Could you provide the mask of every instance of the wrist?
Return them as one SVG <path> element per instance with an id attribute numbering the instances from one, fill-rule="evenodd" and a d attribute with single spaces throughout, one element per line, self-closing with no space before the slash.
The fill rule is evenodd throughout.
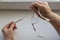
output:
<path id="1" fill-rule="evenodd" d="M 57 17 L 54 16 L 56 16 L 54 12 L 50 12 L 49 14 L 48 12 L 47 18 L 51 20 L 49 21 L 55 21 L 53 20 Z"/>
<path id="2" fill-rule="evenodd" d="M 7 39 L 9 38 L 5 39 L 6 40 L 15 40 L 13 39 Z"/>
<path id="3" fill-rule="evenodd" d="M 5 40 L 14 40 L 14 38 L 5 38 Z"/>
<path id="4" fill-rule="evenodd" d="M 52 12 L 47 13 L 46 17 L 49 19 L 51 19 L 53 16 L 54 12 L 50 11 Z"/>

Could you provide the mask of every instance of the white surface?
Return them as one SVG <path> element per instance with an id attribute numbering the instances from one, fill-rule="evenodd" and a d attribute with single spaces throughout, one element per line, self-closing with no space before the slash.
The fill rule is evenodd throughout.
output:
<path id="1" fill-rule="evenodd" d="M 31 24 L 31 20 L 32 12 L 28 11 L 0 11 L 0 40 L 5 40 L 3 39 L 3 35 L 1 31 L 1 30 L 5 24 L 9 23 L 11 21 L 15 21 L 19 19 L 20 18 L 24 17 L 25 16 L 24 20 L 22 20 L 22 21 L 17 23 L 17 28 L 19 29 L 15 30 L 15 35 L 14 33 L 15 37 L 15 40 L 60 40 L 60 38 L 53 27 L 52 26 L 49 22 L 43 20 L 38 18 L 38 19 L 34 21 L 38 21 L 37 20 L 39 21 L 35 26 L 37 30 L 35 33 L 34 31 Z M 40 36 L 44 36 L 46 39 L 39 38 L 34 34 L 38 33 Z"/>

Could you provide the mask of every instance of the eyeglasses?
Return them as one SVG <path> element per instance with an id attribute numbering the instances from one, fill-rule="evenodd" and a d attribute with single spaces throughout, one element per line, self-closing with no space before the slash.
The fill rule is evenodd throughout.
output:
<path id="1" fill-rule="evenodd" d="M 37 31 L 35 26 L 34 26 L 37 22 L 38 24 L 38 18 L 36 14 L 32 14 L 31 21 L 32 27 L 37 37 L 45 39 L 47 39 L 43 36 L 38 35 L 36 31 Z M 16 21 L 17 24 L 18 22 L 23 20 L 25 17 L 22 18 Z"/>
<path id="2" fill-rule="evenodd" d="M 17 23 L 23 20 L 24 18 L 25 17 L 21 18 L 14 22 L 16 22 Z"/>
<path id="3" fill-rule="evenodd" d="M 36 14 L 32 14 L 31 21 L 32 27 L 37 37 L 46 39 L 45 37 L 38 35 L 37 31 L 36 33 L 37 29 L 36 31 L 36 26 L 33 26 L 38 23 L 38 18 Z"/>

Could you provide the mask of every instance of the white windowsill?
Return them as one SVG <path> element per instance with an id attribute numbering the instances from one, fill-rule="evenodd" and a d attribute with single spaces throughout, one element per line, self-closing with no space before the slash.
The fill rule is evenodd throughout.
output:
<path id="1" fill-rule="evenodd" d="M 39 0 L 0 0 L 0 2 L 34 2 Z M 59 2 L 60 0 L 41 0 L 39 1 L 50 2 Z"/>

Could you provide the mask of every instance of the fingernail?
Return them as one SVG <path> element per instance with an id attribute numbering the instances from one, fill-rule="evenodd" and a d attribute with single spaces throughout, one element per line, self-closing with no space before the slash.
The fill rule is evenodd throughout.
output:
<path id="1" fill-rule="evenodd" d="M 14 29 L 17 29 L 16 25 L 14 25 Z"/>

